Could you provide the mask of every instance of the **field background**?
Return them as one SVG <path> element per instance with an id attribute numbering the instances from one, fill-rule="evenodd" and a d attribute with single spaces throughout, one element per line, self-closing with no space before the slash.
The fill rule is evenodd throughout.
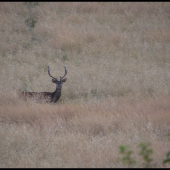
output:
<path id="1" fill-rule="evenodd" d="M 170 147 L 170 143 L 167 139 L 167 135 L 170 131 L 170 6 L 170 2 L 0 2 L 0 120 L 0 167 L 83 167 L 127 167 L 120 162 L 119 146 L 125 144 L 130 145 L 138 162 L 136 167 L 142 167 L 142 161 L 137 147 L 139 143 L 145 141 L 150 142 L 154 152 L 153 159 L 156 163 L 156 167 L 169 167 L 162 165 L 162 161 Z M 54 105 L 37 103 L 33 100 L 25 102 L 18 98 L 18 94 L 22 91 L 54 91 L 55 87 L 48 74 L 46 67 L 50 66 L 51 75 L 58 78 L 64 74 L 63 64 L 68 69 L 67 80 L 63 85 L 61 99 Z"/>

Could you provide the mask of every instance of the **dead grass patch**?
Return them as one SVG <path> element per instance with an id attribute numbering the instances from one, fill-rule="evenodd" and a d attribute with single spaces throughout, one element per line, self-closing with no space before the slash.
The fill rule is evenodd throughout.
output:
<path id="1" fill-rule="evenodd" d="M 145 100 L 138 100 L 136 101 L 132 98 L 125 98 L 112 100 L 106 99 L 99 102 L 75 103 L 54 105 L 42 104 L 30 104 L 2 106 L 0 110 L 1 132 L 1 146 L 0 151 L 2 156 L 1 157 L 4 161 L 0 163 L 2 167 L 122 167 L 119 159 L 118 148 L 120 145 L 127 144 L 131 146 L 131 149 L 135 150 L 136 158 L 138 161 L 138 167 L 142 166 L 141 162 L 141 158 L 137 155 L 138 151 L 137 146 L 141 141 L 151 142 L 154 153 L 154 159 L 157 163 L 157 167 L 162 167 L 161 163 L 163 155 L 165 155 L 169 146 L 167 139 L 167 133 L 169 133 L 169 109 L 168 104 L 170 101 L 169 97 L 161 97 L 159 98 L 152 98 Z"/>
<path id="2" fill-rule="evenodd" d="M 152 30 L 148 30 L 145 34 L 145 37 L 146 41 L 153 42 L 151 43 L 156 42 L 160 42 L 158 43 L 165 42 L 169 42 L 170 40 L 170 32 L 162 29 L 150 29 Z"/>

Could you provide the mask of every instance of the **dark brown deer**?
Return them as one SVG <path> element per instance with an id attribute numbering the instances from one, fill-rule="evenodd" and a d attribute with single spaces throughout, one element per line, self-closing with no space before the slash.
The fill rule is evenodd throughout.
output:
<path id="1" fill-rule="evenodd" d="M 56 103 L 59 99 L 61 95 L 61 91 L 63 82 L 67 81 L 66 80 L 66 78 L 63 78 L 66 76 L 67 72 L 66 66 L 64 66 L 65 70 L 65 73 L 63 77 L 60 77 L 60 80 L 57 80 L 57 78 L 55 78 L 52 76 L 51 77 L 50 70 L 49 65 L 48 67 L 48 73 L 51 78 L 52 77 L 52 82 L 56 84 L 56 90 L 53 92 L 22 92 L 20 96 L 24 97 L 24 99 L 29 98 L 35 98 L 39 100 L 41 100 L 45 99 L 46 101 L 47 102 L 52 103 Z"/>

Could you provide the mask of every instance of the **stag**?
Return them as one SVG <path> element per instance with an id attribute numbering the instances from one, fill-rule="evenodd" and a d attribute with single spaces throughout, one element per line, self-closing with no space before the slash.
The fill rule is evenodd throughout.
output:
<path id="1" fill-rule="evenodd" d="M 22 92 L 21 95 L 22 96 L 26 99 L 27 98 L 35 98 L 39 100 L 44 99 L 48 102 L 51 103 L 56 103 L 59 99 L 61 95 L 62 84 L 66 81 L 66 78 L 63 78 L 66 76 L 67 72 L 66 66 L 64 66 L 65 70 L 65 73 L 63 77 L 60 77 L 60 80 L 57 80 L 57 78 L 53 78 L 55 77 L 51 76 L 50 71 L 49 65 L 48 67 L 48 73 L 51 78 L 52 78 L 52 82 L 56 84 L 56 90 L 53 92 Z"/>

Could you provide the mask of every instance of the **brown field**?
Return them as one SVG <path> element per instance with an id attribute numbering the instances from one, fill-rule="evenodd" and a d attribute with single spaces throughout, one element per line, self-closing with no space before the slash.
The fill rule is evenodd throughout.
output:
<path id="1" fill-rule="evenodd" d="M 170 8 L 170 2 L 43 2 L 0 2 L 0 119 L 0 168 L 40 168 L 48 167 L 61 168 L 68 167 L 93 168 L 112 167 L 119 168 L 128 166 L 122 164 L 119 149 L 119 145 L 129 145 L 137 162 L 135 167 L 143 167 L 143 161 L 139 153 L 138 145 L 142 142 L 150 142 L 154 152 L 152 157 L 156 167 L 170 167 L 170 163 L 163 166 L 162 162 L 170 148 L 170 143 L 166 135 L 170 132 Z M 22 91 L 33 91 L 37 92 L 46 91 L 54 91 L 55 87 L 48 74 L 46 67 L 50 66 L 51 74 L 58 78 L 64 74 L 63 65 L 66 65 L 68 71 L 66 83 L 63 84 L 62 95 L 60 99 L 56 104 L 38 103 L 33 100 L 23 101 L 17 95 Z"/>

